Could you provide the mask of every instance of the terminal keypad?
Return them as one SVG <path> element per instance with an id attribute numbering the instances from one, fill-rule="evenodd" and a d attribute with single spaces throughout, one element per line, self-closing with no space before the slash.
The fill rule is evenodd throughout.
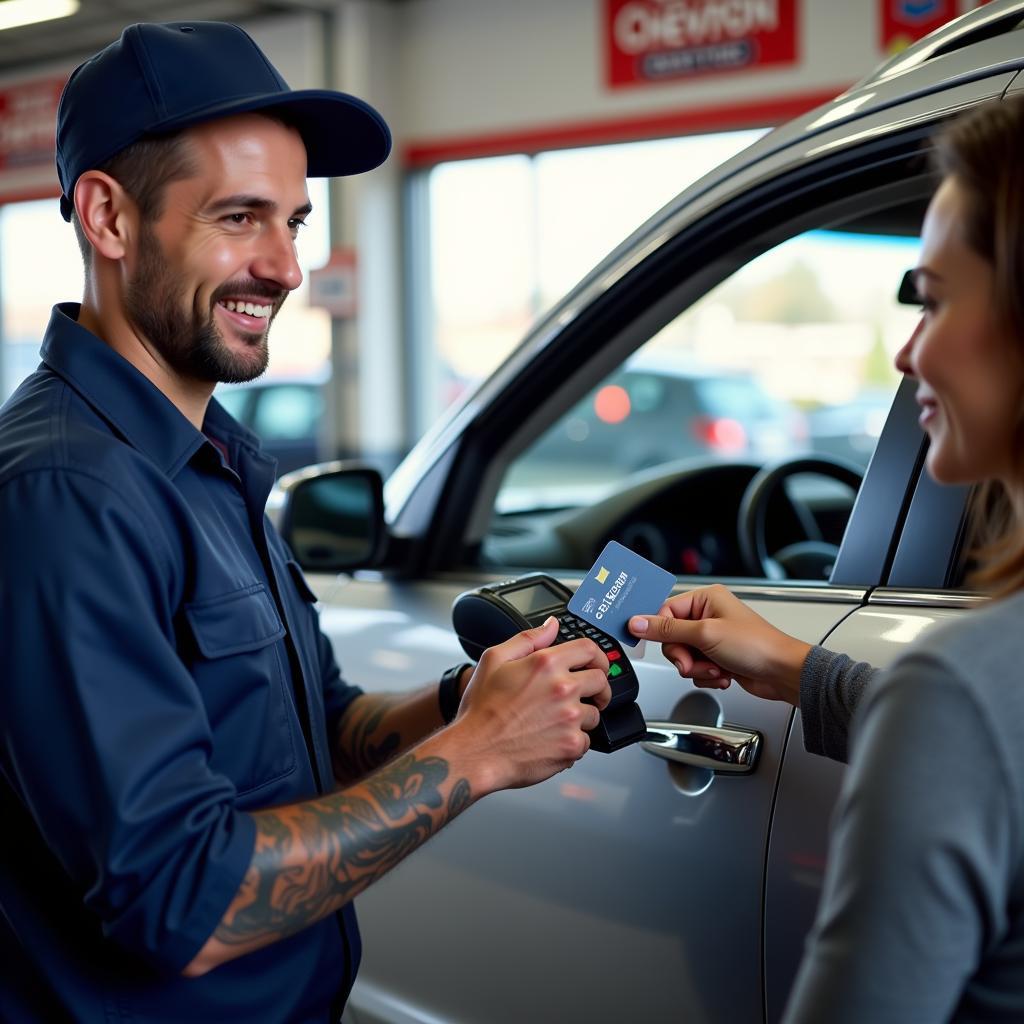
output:
<path id="1" fill-rule="evenodd" d="M 635 699 L 637 691 L 637 680 L 630 664 L 618 642 L 612 637 L 585 621 L 565 611 L 559 617 L 559 633 L 555 643 L 559 644 L 580 638 L 587 638 L 596 643 L 604 652 L 609 662 L 608 678 L 612 687 L 612 703 L 616 703 L 623 698 Z"/>

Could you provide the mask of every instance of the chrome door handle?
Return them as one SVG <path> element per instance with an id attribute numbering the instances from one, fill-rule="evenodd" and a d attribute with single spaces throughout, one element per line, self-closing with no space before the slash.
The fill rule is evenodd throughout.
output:
<path id="1" fill-rule="evenodd" d="M 748 773 L 754 771 L 761 748 L 762 738 L 760 733 L 727 725 L 720 727 L 690 725 L 661 721 L 648 721 L 647 736 L 639 745 L 647 752 L 665 759 L 690 766 L 709 769 L 719 773 Z"/>

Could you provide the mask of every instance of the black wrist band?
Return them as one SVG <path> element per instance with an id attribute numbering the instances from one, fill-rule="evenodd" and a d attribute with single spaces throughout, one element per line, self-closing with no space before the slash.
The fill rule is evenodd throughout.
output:
<path id="1" fill-rule="evenodd" d="M 446 725 L 451 723 L 457 715 L 461 700 L 461 695 L 459 685 L 462 674 L 466 669 L 473 667 L 471 663 L 462 663 L 445 671 L 441 677 L 438 688 L 438 697 L 441 716 Z"/>

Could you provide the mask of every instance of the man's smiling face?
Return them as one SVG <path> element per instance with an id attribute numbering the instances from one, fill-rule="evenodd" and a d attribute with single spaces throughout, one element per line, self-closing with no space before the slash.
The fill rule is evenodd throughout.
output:
<path id="1" fill-rule="evenodd" d="M 297 131 L 269 118 L 254 114 L 213 121 L 189 131 L 187 137 L 196 173 L 167 184 L 158 220 L 141 226 L 134 261 L 127 279 L 124 301 L 126 316 L 154 357 L 181 379 L 209 382 L 243 382 L 257 377 L 267 368 L 269 324 L 289 292 L 301 283 L 302 275 L 296 259 L 295 238 L 310 209 L 306 186 L 306 151 Z"/>

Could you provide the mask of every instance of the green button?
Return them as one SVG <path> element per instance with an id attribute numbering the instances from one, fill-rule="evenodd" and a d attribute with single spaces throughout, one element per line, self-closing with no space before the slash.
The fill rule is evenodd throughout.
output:
<path id="1" fill-rule="evenodd" d="M 623 673 L 619 664 L 613 663 L 610 667 L 608 674 L 608 678 L 614 678 Z"/>

